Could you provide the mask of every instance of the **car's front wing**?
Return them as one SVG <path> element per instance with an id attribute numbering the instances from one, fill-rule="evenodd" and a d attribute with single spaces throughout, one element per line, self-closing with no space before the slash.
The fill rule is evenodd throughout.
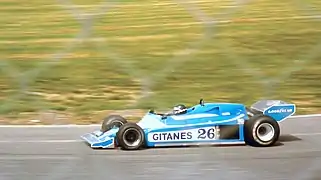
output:
<path id="1" fill-rule="evenodd" d="M 93 131 L 95 132 L 88 133 L 81 136 L 81 138 L 87 142 L 92 148 L 111 148 L 111 149 L 116 147 L 115 144 L 115 140 L 114 136 L 110 133 L 103 133 L 100 131 Z"/>

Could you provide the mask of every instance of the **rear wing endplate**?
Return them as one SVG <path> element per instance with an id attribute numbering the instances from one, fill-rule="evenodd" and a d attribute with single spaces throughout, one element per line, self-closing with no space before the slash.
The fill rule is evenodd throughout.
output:
<path id="1" fill-rule="evenodd" d="M 251 106 L 251 110 L 252 109 L 259 112 L 264 114 L 270 116 L 276 120 L 279 121 L 283 120 L 294 114 L 296 110 L 296 108 L 295 104 L 288 103 L 284 101 L 280 100 L 262 100 L 258 101 Z"/>

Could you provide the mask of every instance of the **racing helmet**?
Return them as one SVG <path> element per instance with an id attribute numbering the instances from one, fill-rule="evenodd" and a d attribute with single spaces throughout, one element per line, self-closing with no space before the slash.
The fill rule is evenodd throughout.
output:
<path id="1" fill-rule="evenodd" d="M 179 104 L 173 107 L 173 114 L 177 115 L 178 114 L 182 114 L 186 112 L 187 111 L 187 107 L 186 106 L 182 104 Z"/>

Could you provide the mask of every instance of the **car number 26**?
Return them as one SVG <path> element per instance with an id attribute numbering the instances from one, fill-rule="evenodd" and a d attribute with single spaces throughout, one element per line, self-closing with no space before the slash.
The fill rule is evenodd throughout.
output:
<path id="1" fill-rule="evenodd" d="M 198 129 L 198 139 L 214 139 L 216 134 L 215 130 L 216 132 L 216 129 L 215 128 L 205 129 L 201 128 L 203 129 Z"/>

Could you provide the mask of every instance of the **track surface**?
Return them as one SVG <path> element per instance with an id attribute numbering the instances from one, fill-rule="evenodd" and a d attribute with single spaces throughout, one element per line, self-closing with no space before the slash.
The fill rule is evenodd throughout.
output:
<path id="1" fill-rule="evenodd" d="M 295 180 L 321 180 L 321 118 L 314 117 L 312 118 L 292 118 L 281 123 L 282 134 L 279 145 L 271 148 L 255 148 L 247 146 L 211 147 L 181 148 L 167 148 L 151 149 L 133 152 L 127 152 L 119 150 L 92 150 L 79 139 L 79 135 L 97 129 L 97 127 L 32 127 L 28 128 L 20 127 L 16 128 L 0 127 L 0 180 L 32 180 L 73 179 L 82 180 L 95 179 L 140 180 L 144 179 L 149 180 L 191 179 L 214 180 L 224 179 L 229 180 L 242 179 L 246 180 L 263 179 L 270 180 L 274 179 Z"/>

